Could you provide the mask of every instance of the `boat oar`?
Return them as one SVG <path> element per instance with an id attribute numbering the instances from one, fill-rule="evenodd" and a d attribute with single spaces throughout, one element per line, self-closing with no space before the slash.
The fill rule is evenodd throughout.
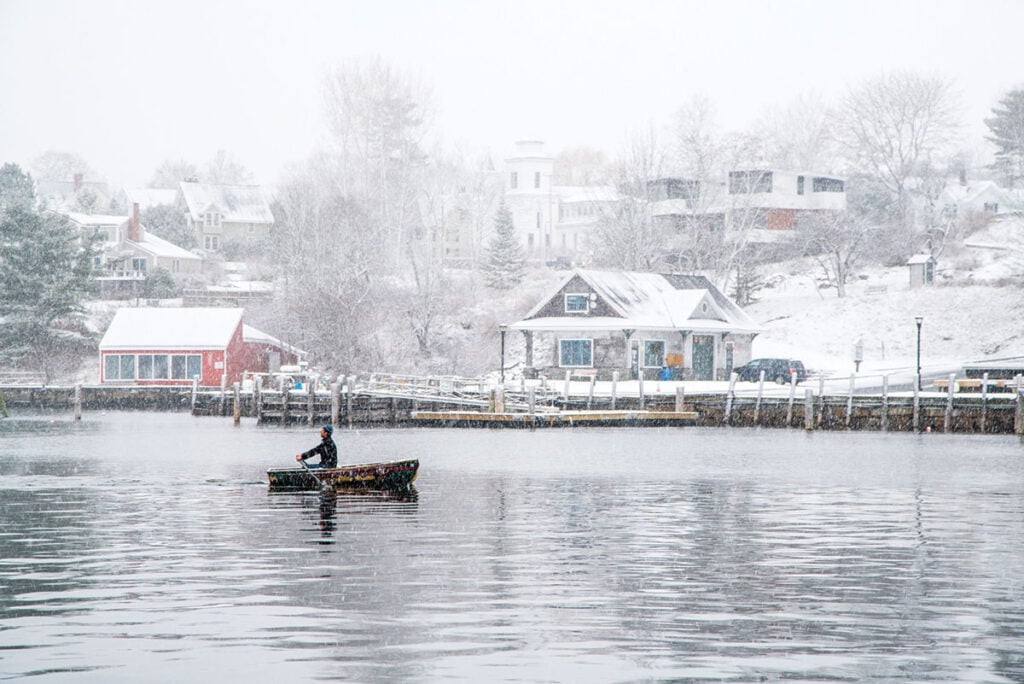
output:
<path id="1" fill-rule="evenodd" d="M 306 470 L 313 478 L 317 482 L 321 489 L 326 489 L 327 487 L 313 471 L 308 465 L 305 460 L 301 460 L 302 465 Z"/>

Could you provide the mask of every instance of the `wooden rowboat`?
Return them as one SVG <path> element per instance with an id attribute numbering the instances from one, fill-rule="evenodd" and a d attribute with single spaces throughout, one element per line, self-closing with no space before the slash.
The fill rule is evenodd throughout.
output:
<path id="1" fill-rule="evenodd" d="M 290 490 L 296 491 L 311 490 L 319 490 L 322 484 L 329 487 L 340 488 L 401 489 L 408 487 L 415 479 L 418 472 L 419 460 L 413 459 L 393 462 L 341 466 L 334 468 L 317 468 L 309 469 L 305 467 L 283 468 L 270 468 L 267 472 L 270 488 L 275 491 Z"/>

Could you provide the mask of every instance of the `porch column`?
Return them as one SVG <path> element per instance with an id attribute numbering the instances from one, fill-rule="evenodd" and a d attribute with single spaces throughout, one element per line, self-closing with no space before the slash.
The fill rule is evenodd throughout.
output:
<path id="1" fill-rule="evenodd" d="M 524 336 L 525 348 L 525 363 L 527 368 L 532 368 L 534 364 L 533 361 L 533 341 L 532 332 L 527 330 L 521 330 Z"/>
<path id="2" fill-rule="evenodd" d="M 623 329 L 624 339 L 624 358 L 623 367 L 627 372 L 627 378 L 629 378 L 632 366 L 631 361 L 630 339 L 635 330 L 633 329 Z"/>
<path id="3" fill-rule="evenodd" d="M 690 358 L 691 354 L 688 354 L 686 350 L 686 345 L 687 339 L 690 335 L 690 331 L 682 330 L 678 330 L 681 338 L 681 352 L 683 359 L 683 363 L 679 373 L 685 374 L 685 369 L 693 365 Z"/>

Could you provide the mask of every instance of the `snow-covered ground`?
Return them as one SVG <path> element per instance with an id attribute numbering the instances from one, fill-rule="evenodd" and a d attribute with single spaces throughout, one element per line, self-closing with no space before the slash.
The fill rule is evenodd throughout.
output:
<path id="1" fill-rule="evenodd" d="M 849 375 L 854 369 L 854 347 L 860 340 L 864 354 L 859 374 L 883 373 L 916 366 L 917 332 L 915 317 L 921 316 L 921 361 L 923 373 L 937 373 L 960 367 L 967 362 L 1024 355 L 1024 290 L 1020 276 L 1021 250 L 965 250 L 939 260 L 935 286 L 910 288 L 908 267 L 864 269 L 850 285 L 847 297 L 838 298 L 834 289 L 819 291 L 813 278 L 817 275 L 811 262 L 794 263 L 781 273 L 780 284 L 761 292 L 761 298 L 745 310 L 768 330 L 754 340 L 753 355 L 801 358 L 809 369 L 830 374 Z M 1024 225 L 1016 221 L 1014 230 L 1024 235 Z"/>

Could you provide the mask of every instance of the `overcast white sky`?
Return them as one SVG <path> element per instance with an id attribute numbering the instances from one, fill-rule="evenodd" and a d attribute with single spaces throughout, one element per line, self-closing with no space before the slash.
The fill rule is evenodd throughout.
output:
<path id="1" fill-rule="evenodd" d="M 716 103 L 725 124 L 743 126 L 767 105 L 781 105 L 809 90 L 830 98 L 861 79 L 895 68 L 953 77 L 964 95 L 966 118 L 980 138 L 983 118 L 1009 89 L 1024 84 L 1024 51 L 1020 41 L 1024 4 L 1021 0 L 833 0 L 829 1 L 715 0 L 520 0 L 502 3 L 479 0 L 398 1 L 256 0 L 0 0 L 0 161 L 25 165 L 48 149 L 76 152 L 112 183 L 143 185 L 162 160 L 182 158 L 203 165 L 219 148 L 229 151 L 264 183 L 276 182 L 285 164 L 306 157 L 321 135 L 321 82 L 325 68 L 378 55 L 432 86 L 438 130 L 447 142 L 491 149 L 499 160 L 518 138 L 544 139 L 553 153 L 567 145 L 590 145 L 614 154 L 628 130 L 666 118 L 693 94 L 704 94 Z"/>

